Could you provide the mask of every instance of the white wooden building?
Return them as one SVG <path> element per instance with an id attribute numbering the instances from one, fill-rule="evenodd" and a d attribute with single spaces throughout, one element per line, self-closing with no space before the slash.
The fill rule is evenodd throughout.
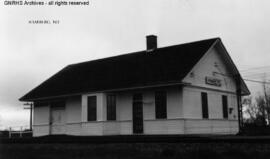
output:
<path id="1" fill-rule="evenodd" d="M 21 98 L 19 100 L 34 102 L 33 136 L 38 136 L 60 134 L 89 136 L 87 135 L 112 135 L 153 134 L 235 134 L 239 131 L 238 118 L 239 112 L 238 103 L 239 97 L 250 93 L 240 74 L 225 48 L 220 38 L 215 38 L 189 43 L 159 48 L 157 46 L 157 39 L 155 35 L 147 36 L 147 49 L 143 51 L 102 59 L 69 65 L 35 88 Z"/>

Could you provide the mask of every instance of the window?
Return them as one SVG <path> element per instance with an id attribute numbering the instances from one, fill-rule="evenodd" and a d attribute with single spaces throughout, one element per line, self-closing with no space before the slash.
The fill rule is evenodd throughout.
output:
<path id="1" fill-rule="evenodd" d="M 116 96 L 114 95 L 108 95 L 107 98 L 107 120 L 116 120 Z"/>
<path id="2" fill-rule="evenodd" d="M 222 99 L 223 113 L 223 118 L 228 118 L 228 105 L 227 96 L 223 95 L 222 94 Z"/>
<path id="3" fill-rule="evenodd" d="M 208 118 L 208 102 L 207 93 L 203 92 L 201 93 L 202 107 L 202 118 Z"/>
<path id="4" fill-rule="evenodd" d="M 97 100 L 96 96 L 89 96 L 88 99 L 87 104 L 88 108 L 87 106 L 88 110 L 87 108 L 88 117 L 88 121 L 96 121 L 97 116 L 96 113 L 97 102 L 96 98 Z"/>
<path id="5" fill-rule="evenodd" d="M 167 118 L 167 96 L 165 91 L 159 91 L 155 92 L 155 107 L 156 119 L 163 119 Z"/>

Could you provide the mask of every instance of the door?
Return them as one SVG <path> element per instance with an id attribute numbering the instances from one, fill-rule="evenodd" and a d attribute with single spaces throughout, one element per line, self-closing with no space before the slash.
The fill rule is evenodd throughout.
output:
<path id="1" fill-rule="evenodd" d="M 50 131 L 52 131 L 49 133 L 53 135 L 58 134 L 65 134 L 66 118 L 65 111 L 65 107 L 52 107 L 51 110 L 51 127 Z"/>
<path id="2" fill-rule="evenodd" d="M 133 97 L 133 132 L 134 134 L 138 134 L 143 133 L 143 103 L 142 94 L 134 94 Z"/>

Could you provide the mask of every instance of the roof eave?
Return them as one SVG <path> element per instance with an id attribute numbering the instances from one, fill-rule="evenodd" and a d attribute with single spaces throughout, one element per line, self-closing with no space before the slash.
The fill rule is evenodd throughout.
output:
<path id="1" fill-rule="evenodd" d="M 19 99 L 20 101 L 25 102 L 35 101 L 42 100 L 50 99 L 55 98 L 63 98 L 73 96 L 78 96 L 78 95 L 94 93 L 107 92 L 125 91 L 141 89 L 153 88 L 158 87 L 163 87 L 179 85 L 184 85 L 188 83 L 176 81 L 172 81 L 174 82 L 169 82 L 161 84 L 157 84 L 142 86 L 132 87 L 120 88 L 104 90 L 101 90 L 89 92 L 82 92 L 69 94 L 65 94 L 53 96 L 49 96 L 37 98 L 31 98 L 23 97 Z"/>
<path id="2" fill-rule="evenodd" d="M 250 91 L 247 86 L 242 77 L 238 69 L 237 68 L 229 55 L 227 50 L 221 40 L 220 38 L 219 41 L 218 39 L 220 45 L 224 51 L 225 55 L 229 61 L 228 61 L 231 65 L 233 69 L 234 75 L 238 75 L 236 74 L 240 75 L 241 83 L 241 89 L 242 89 L 244 93 L 241 93 L 241 95 L 246 96 L 246 95 L 250 95 Z"/>

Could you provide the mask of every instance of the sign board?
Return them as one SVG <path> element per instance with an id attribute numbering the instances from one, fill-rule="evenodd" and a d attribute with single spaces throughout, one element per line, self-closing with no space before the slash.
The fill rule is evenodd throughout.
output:
<path id="1" fill-rule="evenodd" d="M 211 85 L 212 85 L 216 86 L 221 87 L 221 80 L 216 78 L 210 77 L 205 77 L 205 80 L 206 84 Z"/>

